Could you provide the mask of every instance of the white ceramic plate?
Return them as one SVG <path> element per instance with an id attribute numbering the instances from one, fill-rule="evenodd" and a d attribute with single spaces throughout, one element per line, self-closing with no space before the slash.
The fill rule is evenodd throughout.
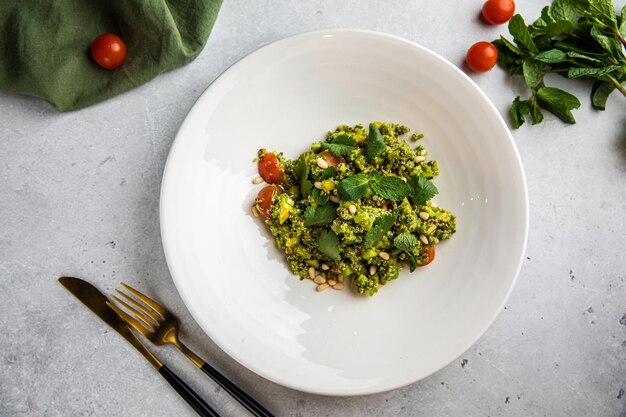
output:
<path id="1" fill-rule="evenodd" d="M 429 50 L 405 40 L 380 33 L 347 30 L 309 33 L 278 41 L 247 56 L 224 73 L 201 96 L 181 126 L 167 161 L 161 193 L 161 230 L 167 262 L 181 297 L 203 330 L 234 359 L 263 377 L 294 389 L 328 395 L 357 395 L 384 391 L 412 383 L 441 369 L 467 350 L 486 330 L 500 311 L 516 280 L 525 248 L 528 225 L 527 189 L 520 159 L 506 124 L 480 89 L 456 67 Z M 292 159 L 340 123 L 367 123 L 374 120 L 400 122 L 426 135 L 422 142 L 440 164 L 441 174 L 435 181 L 440 191 L 437 202 L 459 216 L 456 236 L 438 246 L 436 261 L 410 275 L 407 271 L 372 297 L 355 295 L 352 290 L 316 292 L 312 281 L 301 281 L 291 273 L 262 222 L 252 216 L 250 208 L 260 187 L 250 183 L 257 174 L 253 160 L 259 147 L 282 151 Z"/>

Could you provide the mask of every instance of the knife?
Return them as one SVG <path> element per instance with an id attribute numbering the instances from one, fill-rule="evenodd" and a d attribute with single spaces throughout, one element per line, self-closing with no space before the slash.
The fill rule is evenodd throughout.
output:
<path id="1" fill-rule="evenodd" d="M 95 287 L 91 284 L 81 279 L 72 277 L 60 277 L 59 282 L 71 293 L 96 315 L 116 331 L 138 350 L 159 373 L 178 393 L 201 417 L 221 417 L 217 413 L 182 380 L 156 357 L 136 336 L 131 330 L 126 323 L 107 303 L 109 299 Z"/>

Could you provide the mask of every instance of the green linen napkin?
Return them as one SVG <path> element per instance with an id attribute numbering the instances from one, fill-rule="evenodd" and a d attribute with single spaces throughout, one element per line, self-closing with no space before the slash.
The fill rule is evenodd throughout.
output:
<path id="1" fill-rule="evenodd" d="M 194 59 L 204 47 L 223 0 L 0 0 L 0 90 L 33 95 L 43 98 L 60 111 L 75 110 L 101 101 L 141 85 L 162 73 L 186 64 Z M 119 69 L 107 70 L 100 67 L 91 59 L 89 50 L 92 40 L 102 33 L 115 33 L 125 41 L 127 48 L 126 62 Z"/>

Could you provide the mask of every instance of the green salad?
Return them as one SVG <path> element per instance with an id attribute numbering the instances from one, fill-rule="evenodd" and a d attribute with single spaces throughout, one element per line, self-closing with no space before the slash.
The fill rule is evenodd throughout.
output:
<path id="1" fill-rule="evenodd" d="M 456 217 L 430 200 L 439 192 L 431 180 L 440 173 L 437 161 L 428 159 L 426 150 L 420 145 L 414 148 L 401 137 L 410 131 L 406 126 L 390 123 L 373 122 L 366 128 L 361 125 L 350 126 L 342 125 L 327 134 L 325 140 L 315 143 L 295 160 L 288 160 L 279 152 L 267 152 L 264 148 L 258 151 L 258 165 L 260 177 L 253 180 L 256 185 L 264 181 L 270 183 L 260 191 L 252 211 L 264 219 L 275 239 L 278 248 L 285 254 L 292 271 L 302 279 L 313 280 L 318 291 L 333 288 L 339 290 L 350 285 L 359 293 L 375 294 L 383 285 L 397 278 L 402 267 L 412 271 L 433 261 L 437 244 L 453 235 L 456 228 Z M 411 141 L 419 140 L 422 135 L 412 134 Z"/>

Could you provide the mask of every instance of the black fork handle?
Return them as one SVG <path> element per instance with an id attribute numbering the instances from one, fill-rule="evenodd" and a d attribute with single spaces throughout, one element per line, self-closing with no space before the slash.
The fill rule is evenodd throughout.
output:
<path id="1" fill-rule="evenodd" d="M 205 362 L 201 369 L 241 404 L 252 414 L 257 417 L 276 417 L 268 411 L 256 401 L 210 365 Z"/>
<path id="2" fill-rule="evenodd" d="M 161 375 L 177 392 L 197 413 L 199 415 L 203 417 L 220 417 L 218 413 L 213 410 L 200 396 L 172 371 L 166 366 L 164 365 L 157 369 Z"/>

